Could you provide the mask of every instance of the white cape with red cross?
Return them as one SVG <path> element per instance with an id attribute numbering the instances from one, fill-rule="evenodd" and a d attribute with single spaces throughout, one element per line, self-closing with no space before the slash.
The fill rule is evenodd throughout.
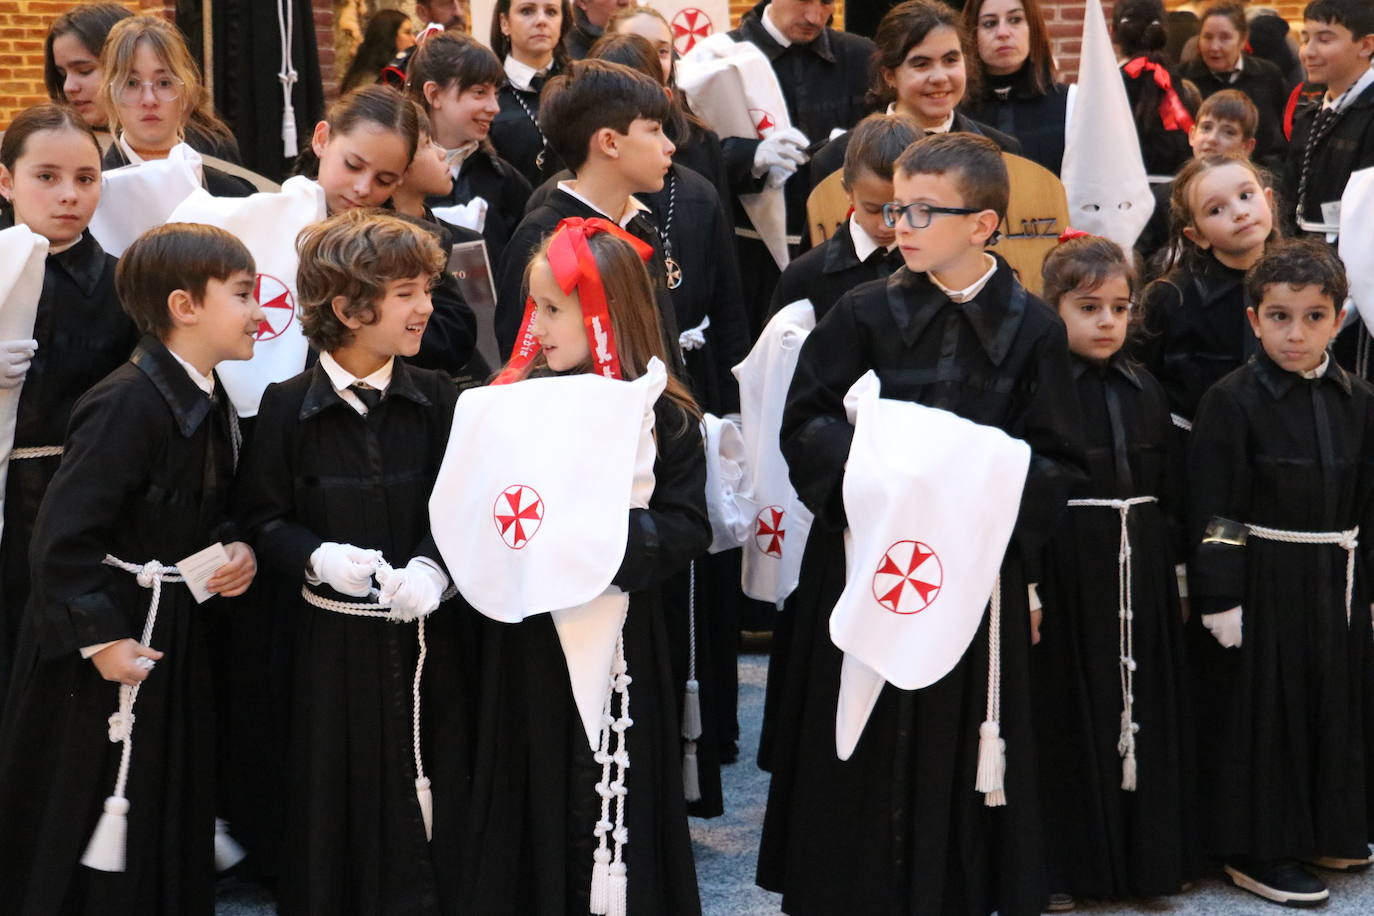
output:
<path id="1" fill-rule="evenodd" d="M 742 589 L 748 597 L 776 604 L 779 608 L 798 583 L 802 555 L 813 517 L 793 490 L 779 444 L 782 414 L 802 343 L 815 325 L 814 309 L 807 299 L 786 305 L 770 320 L 746 359 L 732 370 L 739 383 L 744 451 L 745 475 L 737 496 L 750 527 L 743 544 Z"/>
<path id="2" fill-rule="evenodd" d="M 37 306 L 43 289 L 49 243 L 46 238 L 31 231 L 27 226 L 18 225 L 0 231 L 0 341 L 33 339 Z M 3 504 L 9 460 L 12 449 L 22 385 L 0 390 L 0 521 L 3 521 Z"/>
<path id="3" fill-rule="evenodd" d="M 215 369 L 241 417 L 255 417 L 266 385 L 292 378 L 304 369 L 308 345 L 298 321 L 296 276 L 298 264 L 296 237 L 303 228 L 326 217 L 324 193 L 317 183 L 300 175 L 286 181 L 279 192 L 263 192 L 240 198 L 217 198 L 200 188 L 189 196 L 169 215 L 168 222 L 188 222 L 212 225 L 227 230 L 245 244 L 255 260 L 257 273 L 255 296 L 266 317 L 260 324 L 252 360 L 223 362 Z"/>
<path id="4" fill-rule="evenodd" d="M 929 686 L 944 677 L 963 656 L 979 628 L 1016 521 L 1030 456 L 1029 445 L 997 429 L 972 422 L 946 411 L 909 402 L 882 399 L 877 375 L 870 371 L 849 390 L 845 404 L 855 428 L 843 483 L 844 504 L 850 527 L 846 533 L 846 585 L 828 621 L 832 640 L 844 653 L 836 720 L 836 750 L 841 760 L 851 756 L 885 682 L 905 691 Z"/>
<path id="5" fill-rule="evenodd" d="M 184 143 L 172 147 L 165 159 L 132 164 L 102 172 L 101 198 L 90 224 L 89 231 L 107 253 L 120 258 L 131 243 L 144 232 L 169 221 L 169 216 L 180 203 L 203 186 L 203 163 L 200 155 Z"/>
<path id="6" fill-rule="evenodd" d="M 654 484 L 653 406 L 667 384 L 664 366 L 655 358 L 644 376 L 628 382 L 588 374 L 534 379 L 468 390 L 458 401 L 448 447 L 429 502 L 431 530 L 457 589 L 474 608 L 493 620 L 514 625 L 536 614 L 551 613 L 564 651 L 572 691 L 591 748 L 598 743 L 614 653 L 629 597 L 611 583 L 625 555 L 630 508 L 647 508 Z"/>

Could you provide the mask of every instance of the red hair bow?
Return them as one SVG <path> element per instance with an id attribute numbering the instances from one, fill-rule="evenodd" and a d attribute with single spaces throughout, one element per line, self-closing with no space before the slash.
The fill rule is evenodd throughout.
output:
<path id="1" fill-rule="evenodd" d="M 1149 71 L 1155 84 L 1163 93 L 1159 106 L 1159 113 L 1165 130 L 1176 130 L 1191 131 L 1195 123 L 1173 86 L 1171 76 L 1166 68 L 1142 56 L 1127 62 L 1122 69 L 1133 78 L 1139 78 L 1143 71 Z"/>
<path id="2" fill-rule="evenodd" d="M 1073 239 L 1084 237 L 1090 237 L 1092 233 L 1085 231 L 1076 229 L 1072 227 L 1068 227 L 1058 236 L 1058 243 L 1062 244 Z"/>
<path id="3" fill-rule="evenodd" d="M 586 239 L 598 233 L 608 233 L 629 244 L 644 262 L 653 256 L 653 248 L 608 220 L 601 218 L 566 218 L 559 223 L 547 248 L 547 260 L 555 280 L 565 295 L 577 291 L 595 374 L 619 380 L 622 376 L 604 287 L 596 261 Z M 525 313 L 510 360 L 493 384 L 504 384 L 524 377 L 538 350 L 531 328 L 535 307 L 533 299 L 527 298 Z"/>

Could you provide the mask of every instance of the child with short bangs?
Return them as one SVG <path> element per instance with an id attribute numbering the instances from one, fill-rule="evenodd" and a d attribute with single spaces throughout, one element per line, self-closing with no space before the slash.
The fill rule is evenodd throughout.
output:
<path id="1" fill-rule="evenodd" d="M 1031 678 L 1042 805 L 1047 838 L 1052 911 L 1070 909 L 1074 898 L 1143 898 L 1177 893 L 1199 868 L 1189 828 L 1191 737 L 1181 614 L 1173 564 L 1181 546 L 1177 521 L 1183 511 L 1181 438 L 1171 424 L 1165 391 L 1144 367 L 1130 360 L 1122 349 L 1134 312 L 1135 268 L 1117 244 L 1103 237 L 1072 237 L 1050 252 L 1043 265 L 1044 293 L 1065 324 L 1086 439 L 1089 477 L 1071 491 L 1068 511 L 1039 557 L 1038 594 L 1044 609 L 1033 614 Z"/>
<path id="2" fill-rule="evenodd" d="M 1339 365 L 1327 350 L 1342 321 L 1348 288 L 1344 269 L 1332 250 L 1318 241 L 1272 245 L 1246 274 L 1248 321 L 1261 349 L 1204 395 L 1194 427 L 1188 466 L 1191 489 L 1190 635 L 1198 726 L 1201 839 L 1206 851 L 1222 860 L 1232 884 L 1283 905 L 1313 905 L 1328 898 L 1328 888 L 1308 867 L 1349 872 L 1370 865 L 1364 732 L 1370 647 L 1369 537 L 1374 525 L 1374 476 L 1368 459 L 1374 444 L 1374 388 Z"/>
<path id="3" fill-rule="evenodd" d="M 321 354 L 314 368 L 265 390 L 243 476 L 239 512 L 272 572 L 298 589 L 286 849 L 280 904 L 284 913 L 389 912 L 432 913 L 452 899 L 453 885 L 441 879 L 440 852 L 455 842 L 464 771 L 438 749 L 460 746 L 461 723 L 447 722 L 448 740 L 431 742 L 435 722 L 463 702 L 463 691 L 451 681 L 467 669 L 454 658 L 456 620 L 451 614 L 425 620 L 439 606 L 449 581 L 429 536 L 427 502 L 447 441 L 457 389 L 445 375 L 411 365 L 433 311 L 428 288 L 443 267 L 443 254 L 429 232 L 400 218 L 374 211 L 347 210 L 303 231 L 298 242 L 302 331 Z M 419 670 L 426 648 L 432 663 Z"/>

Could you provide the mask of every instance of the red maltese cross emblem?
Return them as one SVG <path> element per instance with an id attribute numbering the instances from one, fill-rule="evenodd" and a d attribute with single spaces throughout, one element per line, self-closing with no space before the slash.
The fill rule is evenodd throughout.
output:
<path id="1" fill-rule="evenodd" d="M 703 11 L 697 8 L 687 7 L 680 10 L 673 16 L 671 25 L 673 34 L 674 46 L 679 54 L 685 54 L 691 50 L 697 42 L 709 36 L 712 29 L 712 19 Z"/>
<path id="2" fill-rule="evenodd" d="M 770 505 L 761 510 L 757 515 L 754 536 L 755 544 L 761 553 L 774 558 L 781 558 L 786 531 L 783 527 L 784 510 L 780 506 Z"/>
<path id="3" fill-rule="evenodd" d="M 749 112 L 754 122 L 754 125 L 760 138 L 765 137 L 767 133 L 776 127 L 776 122 L 767 110 L 751 108 Z"/>
<path id="4" fill-rule="evenodd" d="M 295 300 L 288 287 L 280 280 L 270 275 L 261 273 L 256 276 L 254 296 L 266 315 L 259 325 L 255 338 L 259 342 L 276 338 L 287 330 L 295 316 Z"/>
<path id="5" fill-rule="evenodd" d="M 895 543 L 887 550 L 874 575 L 872 588 L 875 599 L 885 609 L 898 614 L 915 614 L 927 608 L 937 599 L 942 583 L 942 568 L 939 558 L 929 546 L 919 541 L 902 540 Z"/>
<path id="6" fill-rule="evenodd" d="M 517 550 L 523 548 L 536 533 L 542 522 L 544 507 L 542 499 L 535 490 L 527 486 L 517 484 L 508 487 L 498 496 L 493 512 L 493 517 L 502 540 L 509 548 Z"/>

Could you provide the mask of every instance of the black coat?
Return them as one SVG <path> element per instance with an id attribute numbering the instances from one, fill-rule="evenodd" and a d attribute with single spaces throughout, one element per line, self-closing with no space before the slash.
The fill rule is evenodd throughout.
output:
<path id="1" fill-rule="evenodd" d="M 573 21 L 563 41 L 563 45 L 570 60 L 581 60 L 587 57 L 591 47 L 604 34 L 604 28 L 591 24 L 587 18 L 584 10 L 580 7 L 573 6 Z"/>
<path id="2" fill-rule="evenodd" d="M 548 177 L 564 168 L 562 161 L 552 146 L 546 143 L 544 133 L 538 123 L 540 91 L 547 79 L 560 73 L 556 61 L 546 76 L 535 77 L 530 91 L 517 89 L 507 80 L 498 90 L 499 111 L 491 126 L 489 139 L 502 158 L 516 168 L 531 187 L 536 187 Z M 543 163 L 538 162 L 542 152 Z"/>
<path id="3" fill-rule="evenodd" d="M 985 78 L 988 84 L 979 98 L 966 98 L 962 107 L 970 118 L 1016 139 L 1020 144 L 1024 156 L 1059 175 L 1065 146 L 1066 113 L 1068 97 L 1068 84 L 1052 83 L 1049 91 L 1042 94 L 1035 91 L 1028 60 L 1017 73 L 1004 77 L 989 74 Z"/>
<path id="4" fill-rule="evenodd" d="M 1242 92 L 1255 104 L 1259 115 L 1254 158 L 1269 168 L 1282 168 L 1288 143 L 1283 134 L 1283 116 L 1290 92 L 1278 67 L 1269 61 L 1242 53 L 1241 75 L 1233 82 L 1229 81 L 1229 75 L 1218 75 L 1211 70 L 1203 59 L 1199 56 L 1181 68 L 1182 75 L 1196 85 L 1204 100 L 1224 89 L 1233 89 Z"/>
<path id="5" fill-rule="evenodd" d="M 457 390 L 446 377 L 394 360 L 392 380 L 379 405 L 364 417 L 341 399 L 321 365 L 265 390 L 245 464 L 239 510 L 263 564 L 288 592 L 278 596 L 280 612 L 296 615 L 286 854 L 280 905 L 283 913 L 453 913 L 455 888 L 436 880 L 436 851 L 454 849 L 462 828 L 457 819 L 466 798 L 467 770 L 462 758 L 436 750 L 462 748 L 460 734 L 436 735 L 438 722 L 462 729 L 464 692 L 452 688 L 470 666 L 457 656 L 459 617 L 455 605 L 444 605 L 425 623 L 429 654 L 423 691 L 425 763 L 435 799 L 434 846 L 426 843 L 414 786 L 411 689 L 417 650 L 416 625 L 348 616 L 307 605 L 299 595 L 311 553 L 325 540 L 378 550 L 397 569 L 417 555 L 439 560 L 429 533 L 428 498 L 446 447 Z M 312 589 L 329 599 L 359 602 L 320 584 Z"/>
<path id="6" fill-rule="evenodd" d="M 1258 347 L 1245 313 L 1250 303 L 1243 287 L 1244 272 L 1226 267 L 1209 254 L 1194 254 L 1182 265 L 1149 286 L 1144 293 L 1144 324 L 1135 345 L 1135 354 L 1164 387 L 1172 414 L 1190 422 L 1204 393 L 1218 380 L 1242 364 Z"/>
<path id="7" fill-rule="evenodd" d="M 1320 380 L 1303 380 L 1260 353 L 1211 389 L 1202 402 L 1191 438 L 1189 469 L 1191 486 L 1190 646 L 1197 683 L 1202 840 L 1208 852 L 1222 856 L 1249 856 L 1259 860 L 1361 855 L 1369 838 L 1366 810 L 1364 733 L 1369 693 L 1370 621 L 1368 579 L 1372 542 L 1361 537 L 1349 624 L 1346 615 L 1346 551 L 1335 545 L 1285 544 L 1249 535 L 1243 546 L 1203 541 L 1204 529 L 1214 517 L 1290 531 L 1329 532 L 1374 526 L 1374 389 L 1331 361 Z M 1224 650 L 1202 626 L 1200 616 L 1242 606 L 1243 643 Z"/>
<path id="8" fill-rule="evenodd" d="M 1029 626 L 1022 558 L 1038 552 L 1084 472 L 1082 423 L 1075 397 L 1063 325 L 1044 303 L 1027 293 L 1000 259 L 998 272 L 973 301 L 957 306 L 921 275 L 901 268 L 886 282 L 865 283 L 842 298 L 804 342 L 784 413 L 780 440 L 793 486 L 815 516 L 791 608 L 796 616 L 784 683 L 758 874 L 760 885 L 784 893 L 783 909 L 797 916 L 842 912 L 1038 915 L 1045 893 L 1040 815 L 1032 748 L 1028 675 Z M 842 531 L 848 524 L 840 492 L 853 432 L 842 402 L 851 385 L 870 369 L 876 370 L 885 397 L 942 408 L 1027 441 L 1033 450 L 1020 513 L 1001 573 L 1001 734 L 1007 745 L 1006 806 L 993 813 L 974 789 L 979 725 L 984 715 L 988 672 L 986 623 L 951 672 L 929 688 L 908 692 L 885 686 L 850 760 L 836 760 L 834 723 L 842 655 L 829 636 L 828 618 L 845 581 Z"/>
<path id="9" fill-rule="evenodd" d="M 563 219 L 572 217 L 605 219 L 605 215 L 560 189 L 555 189 L 540 206 L 530 211 L 521 222 L 512 236 L 497 272 L 495 330 L 499 352 L 507 355 L 511 352 L 523 318 L 527 293 L 524 278 L 527 263 L 544 238 L 552 233 Z M 664 346 L 674 373 L 681 376 L 683 363 L 678 345 L 679 329 L 670 292 L 667 288 L 661 240 L 657 228 L 644 213 L 639 213 L 623 228 L 655 249 L 648 265 L 663 333 Z"/>
<path id="10" fill-rule="evenodd" d="M 1323 202 L 1339 201 L 1351 174 L 1356 171 L 1374 166 L 1374 85 L 1371 85 L 1344 107 L 1330 131 L 1316 147 L 1310 164 L 1310 176 L 1300 217 L 1310 221 L 1323 222 L 1321 208 Z M 1315 116 L 1321 105 L 1321 96 L 1311 101 L 1301 101 L 1294 115 L 1292 137 L 1284 173 L 1285 199 L 1288 207 L 1297 207 L 1302 165 Z"/>
<path id="11" fill-rule="evenodd" d="M 552 617 L 544 613 L 512 625 L 479 617 L 481 674 L 468 860 L 463 870 L 464 912 L 496 916 L 569 916 L 586 913 L 600 800 L 594 790 L 602 769 L 593 759 L 571 694 L 566 664 Z M 692 916 L 701 912 L 682 790 L 679 712 L 670 675 L 669 639 L 660 605 L 659 587 L 707 548 L 710 534 L 704 499 L 705 467 L 697 425 L 663 397 L 656 404 L 654 490 L 648 509 L 631 509 L 625 557 L 612 583 L 631 594 L 623 633 L 633 724 L 625 734 L 632 766 L 627 770 L 628 912 L 661 916 Z"/>
<path id="12" fill-rule="evenodd" d="M 1079 897 L 1140 898 L 1172 894 L 1199 872 L 1192 826 L 1191 696 L 1186 675 L 1182 619 L 1175 583 L 1177 519 L 1183 511 L 1181 436 L 1171 423 L 1164 390 L 1147 371 L 1118 354 L 1103 368 L 1073 356 L 1074 375 L 1087 443 L 1088 479 L 1070 492 L 1071 499 L 1117 500 L 1150 495 L 1158 500 L 1128 509 L 1131 574 L 1131 656 L 1136 664 L 1132 686 L 1138 780 L 1135 792 L 1122 790 L 1123 762 L 1117 745 L 1122 727 L 1121 636 L 1118 553 L 1121 543 L 1119 510 L 1105 507 L 1069 507 L 1041 556 L 1039 594 L 1045 604 L 1040 643 L 1031 648 L 1031 678 L 1038 764 L 1052 889 Z"/>
<path id="13" fill-rule="evenodd" d="M 203 186 L 214 197 L 246 197 L 257 192 L 257 188 L 250 182 L 243 178 L 223 172 L 205 164 L 202 168 Z M 105 153 L 102 162 L 102 168 L 107 170 L 121 167 L 131 164 L 118 142 L 114 142 Z"/>
<path id="14" fill-rule="evenodd" d="M 487 241 L 488 258 L 494 269 L 499 262 L 507 242 L 524 215 L 531 190 L 530 184 L 511 164 L 500 157 L 493 148 L 483 144 L 463 161 L 450 193 L 442 197 L 428 197 L 425 203 L 430 207 L 443 207 L 465 204 L 477 197 L 481 197 L 489 203 L 481 236 Z"/>
<path id="15" fill-rule="evenodd" d="M 206 612 L 180 584 L 164 584 L 150 645 L 166 653 L 138 692 L 133 753 L 126 794 L 129 800 L 127 871 L 120 873 L 93 872 L 77 865 L 117 775 L 122 745 L 108 741 L 108 718 L 118 707 L 118 689 L 77 653 L 82 647 L 141 635 L 152 595 L 131 574 L 102 564 L 107 554 L 138 565 L 153 560 L 169 565 L 212 544 L 239 539 L 227 516 L 233 470 L 228 398 L 217 388 L 217 403 L 206 397 L 161 343 L 145 336 L 131 358 L 81 398 L 73 412 L 65 453 L 39 513 L 31 549 L 33 585 L 9 702 L 0 729 L 0 879 L 9 913 L 208 914 L 212 912 L 216 749 Z"/>
<path id="16" fill-rule="evenodd" d="M 137 331 L 121 307 L 114 286 L 115 258 L 106 254 L 91 234 L 86 232 L 75 246 L 47 257 L 42 296 L 38 301 L 33 337 L 39 344 L 21 391 L 13 445 L 17 449 L 62 445 L 76 400 L 127 359 L 138 340 Z M 10 460 L 5 489 L 3 538 L 0 542 L 0 573 L 3 577 L 3 619 L 0 623 L 0 709 L 29 592 L 28 550 L 42 498 L 59 464 L 60 456 Z M 0 219 L 0 227 L 9 223 L 8 217 Z"/>
<path id="17" fill-rule="evenodd" d="M 1144 129 L 1137 123 L 1136 127 L 1145 169 L 1150 175 L 1174 175 L 1192 155 L 1187 130 L 1166 130 L 1158 113 L 1152 112 L 1148 118 L 1149 127 Z M 1153 80 L 1152 74 L 1144 69 L 1138 77 L 1131 77 L 1122 70 L 1122 77 L 1126 88 L 1128 101 L 1133 112 L 1146 80 Z M 1180 84 L 1180 76 L 1171 70 L 1171 78 L 1176 91 Z"/>
<path id="18" fill-rule="evenodd" d="M 824 144 L 815 152 L 806 168 L 812 188 L 834 172 L 843 168 L 845 157 L 853 131 L 847 131 Z M 1018 139 L 956 110 L 951 132 L 968 132 L 992 139 L 1003 152 L 1023 155 L 1022 145 Z"/>
<path id="19" fill-rule="evenodd" d="M 775 288 L 769 311 L 769 317 L 788 304 L 803 299 L 810 299 L 818 323 L 838 300 L 847 292 L 863 283 L 874 280 L 884 280 L 904 264 L 899 249 L 888 252 L 878 249 L 863 262 L 858 259 L 848 220 L 825 242 L 791 262 L 783 272 Z"/>

